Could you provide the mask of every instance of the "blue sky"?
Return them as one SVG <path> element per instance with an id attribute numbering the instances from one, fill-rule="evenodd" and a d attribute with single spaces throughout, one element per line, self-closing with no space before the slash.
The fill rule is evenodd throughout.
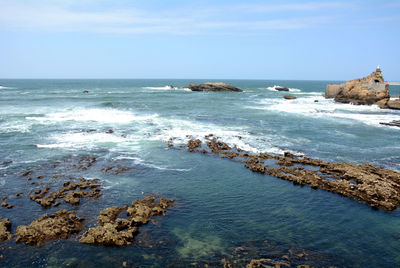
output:
<path id="1" fill-rule="evenodd" d="M 380 63 L 386 80 L 400 80 L 400 1 L 371 1 L 367 0 L 351 1 L 184 1 L 172 0 L 166 1 L 88 0 L 0 0 L 0 77 L 5 78 L 199 78 L 232 79 L 295 79 L 344 80 L 367 75 Z"/>

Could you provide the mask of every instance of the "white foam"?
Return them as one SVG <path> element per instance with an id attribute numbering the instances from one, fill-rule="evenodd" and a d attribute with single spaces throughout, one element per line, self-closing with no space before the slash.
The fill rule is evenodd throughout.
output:
<path id="1" fill-rule="evenodd" d="M 163 126 L 158 133 L 151 135 L 150 140 L 160 140 L 167 143 L 173 137 L 172 143 L 176 146 L 187 144 L 190 139 L 199 139 L 206 143 L 205 136 L 212 133 L 214 137 L 218 137 L 232 147 L 235 145 L 241 149 L 255 153 L 263 152 L 267 152 L 279 154 L 283 154 L 283 150 L 273 145 L 270 141 L 278 137 L 273 136 L 269 140 L 266 134 L 261 142 L 257 136 L 252 135 L 242 127 L 235 127 L 221 126 L 209 123 L 192 122 L 192 121 L 177 119 L 169 119 L 157 118 L 158 124 Z"/>
<path id="2" fill-rule="evenodd" d="M 389 122 L 393 120 L 400 120 L 400 113 L 381 109 L 376 105 L 357 105 L 337 103 L 330 99 L 326 99 L 321 96 L 312 96 L 310 97 L 298 98 L 294 100 L 274 99 L 268 98 L 257 102 L 259 105 L 246 107 L 252 109 L 257 109 L 274 111 L 278 112 L 289 113 L 306 116 L 320 117 L 337 118 L 361 122 L 368 125 L 381 126 L 379 122 Z M 318 99 L 318 103 L 314 101 Z"/>
<path id="3" fill-rule="evenodd" d="M 126 141 L 124 137 L 114 135 L 105 133 L 64 133 L 66 134 L 54 135 L 49 139 L 53 143 L 43 144 L 35 144 L 39 148 L 63 148 L 76 149 L 80 149 L 84 148 L 89 149 L 108 144 L 112 143 L 117 144 Z"/>
<path id="4" fill-rule="evenodd" d="M 148 120 L 158 116 L 157 114 L 145 115 L 136 115 L 131 112 L 127 111 L 123 111 L 115 109 L 84 109 L 80 108 L 72 111 L 50 113 L 42 117 L 26 117 L 27 120 L 33 120 L 38 121 L 43 123 L 50 122 L 76 121 L 93 121 L 103 123 L 119 123 L 124 124 L 129 123 L 135 121 L 139 121 Z"/>
<path id="5" fill-rule="evenodd" d="M 4 123 L 0 125 L 0 133 L 9 133 L 16 132 L 25 133 L 30 131 L 30 129 L 31 125 L 26 123 L 10 122 L 6 123 Z"/>
<path id="6" fill-rule="evenodd" d="M 128 160 L 132 160 L 136 165 L 140 165 L 156 169 L 161 170 L 179 171 L 182 172 L 186 171 L 190 171 L 192 169 L 182 169 L 166 167 L 164 166 L 155 164 L 146 160 L 142 159 L 138 157 L 126 156 L 119 156 L 114 158 L 115 160 L 119 160 L 123 159 Z"/>

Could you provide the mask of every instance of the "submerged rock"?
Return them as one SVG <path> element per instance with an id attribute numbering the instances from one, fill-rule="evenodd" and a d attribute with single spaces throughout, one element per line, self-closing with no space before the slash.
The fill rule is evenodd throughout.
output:
<path id="1" fill-rule="evenodd" d="M 0 220 L 0 242 L 2 242 L 8 240 L 12 238 L 12 234 L 10 232 L 11 227 L 11 223 L 8 218 L 5 218 Z"/>
<path id="2" fill-rule="evenodd" d="M 369 76 L 359 79 L 355 79 L 339 85 L 337 84 L 331 85 L 333 84 L 328 85 L 325 94 L 325 98 L 333 98 L 337 102 L 346 103 L 350 103 L 358 105 L 369 105 L 374 104 L 384 99 L 390 99 L 389 90 L 389 85 L 385 83 L 380 68 L 377 68 L 375 72 L 371 73 Z"/>
<path id="3" fill-rule="evenodd" d="M 63 209 L 58 211 L 54 214 L 50 215 L 46 214 L 38 219 L 34 221 L 28 226 L 18 226 L 16 233 L 17 238 L 16 241 L 28 245 L 40 245 L 52 240 L 63 239 L 69 238 L 71 234 L 77 233 L 81 231 L 83 227 L 83 218 L 78 218 L 74 212 Z"/>
<path id="4" fill-rule="evenodd" d="M 98 226 L 94 228 L 91 228 L 83 234 L 80 240 L 81 243 L 92 244 L 97 244 L 109 246 L 122 246 L 131 244 L 136 234 L 139 230 L 140 225 L 147 224 L 152 216 L 163 216 L 167 214 L 165 209 L 173 205 L 173 200 L 152 196 L 147 196 L 142 200 L 133 201 L 131 206 L 125 206 L 122 208 L 114 206 L 101 211 L 98 217 Z M 117 218 L 122 212 L 126 212 L 128 218 Z"/>
<path id="5" fill-rule="evenodd" d="M 206 83 L 205 83 L 197 85 L 193 83 L 190 83 L 188 87 L 190 90 L 195 91 L 219 91 L 238 92 L 242 92 L 243 90 L 233 86 L 226 83 L 220 82 L 208 82 Z"/>

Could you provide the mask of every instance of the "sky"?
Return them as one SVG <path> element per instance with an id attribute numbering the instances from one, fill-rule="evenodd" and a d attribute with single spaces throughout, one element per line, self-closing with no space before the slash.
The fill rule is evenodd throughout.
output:
<path id="1" fill-rule="evenodd" d="M 365 76 L 374 71 L 377 65 L 381 66 L 386 81 L 400 81 L 400 0 L 318 1 L 260 1 L 216 0 L 210 1 L 152 0 L 0 0 L 0 78 L 109 78 L 260 79 L 325 80 L 347 80 Z"/>

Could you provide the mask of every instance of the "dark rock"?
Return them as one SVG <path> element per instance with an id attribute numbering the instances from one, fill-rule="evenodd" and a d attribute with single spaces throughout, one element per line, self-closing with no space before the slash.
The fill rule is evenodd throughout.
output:
<path id="1" fill-rule="evenodd" d="M 115 132 L 111 129 L 110 129 L 106 131 L 107 134 L 111 134 Z"/>
<path id="2" fill-rule="evenodd" d="M 381 125 L 385 125 L 389 126 L 400 127 L 400 120 L 395 120 L 391 122 L 380 122 Z"/>
<path id="3" fill-rule="evenodd" d="M 237 92 L 242 92 L 243 90 L 233 86 L 226 83 L 220 82 L 216 82 L 210 83 L 212 82 L 209 82 L 205 83 L 197 85 L 193 83 L 190 83 L 188 87 L 190 89 L 193 91 L 218 91 Z"/>
<path id="4" fill-rule="evenodd" d="M 89 93 L 89 91 L 87 90 L 83 90 L 82 93 Z"/>
<path id="5" fill-rule="evenodd" d="M 285 99 L 291 100 L 296 99 L 298 99 L 294 96 L 290 95 L 285 95 L 284 98 Z"/>
<path id="6" fill-rule="evenodd" d="M 83 218 L 78 218 L 74 212 L 63 209 L 58 211 L 54 214 L 50 215 L 46 214 L 38 219 L 34 221 L 28 226 L 18 226 L 16 233 L 17 238 L 16 241 L 28 245 L 40 245 L 46 243 L 44 242 L 60 239 L 64 239 L 68 238 L 72 234 L 77 233 L 81 231 L 83 227 Z"/>
<path id="7" fill-rule="evenodd" d="M 289 88 L 285 87 L 275 86 L 274 89 L 278 91 L 289 91 Z"/>

